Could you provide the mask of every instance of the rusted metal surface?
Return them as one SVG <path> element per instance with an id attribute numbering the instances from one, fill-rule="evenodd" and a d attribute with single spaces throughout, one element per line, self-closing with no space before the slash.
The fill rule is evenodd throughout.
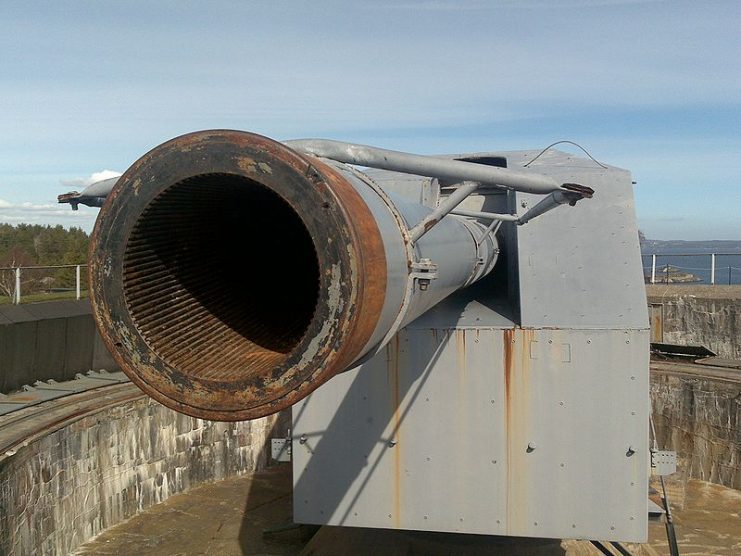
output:
<path id="1" fill-rule="evenodd" d="M 105 201 L 106 196 L 108 195 L 118 179 L 118 177 L 114 177 L 96 182 L 88 186 L 81 192 L 74 191 L 57 196 L 58 203 L 66 203 L 70 204 L 73 210 L 77 210 L 79 205 L 81 204 L 93 207 L 102 207 Z"/>
<path id="2" fill-rule="evenodd" d="M 590 187 L 574 183 L 565 183 L 561 185 L 563 189 L 579 194 L 583 198 L 592 198 L 594 194 L 594 190 Z"/>
<path id="3" fill-rule="evenodd" d="M 530 514 L 529 503 L 533 497 L 530 491 L 533 483 L 529 479 L 527 458 L 534 450 L 535 444 L 531 437 L 531 415 L 530 356 L 529 352 L 533 334 L 532 330 L 514 328 L 503 331 L 503 366 L 505 389 L 504 398 L 506 449 L 506 488 L 507 534 L 517 534 L 528 528 L 527 518 Z"/>
<path id="4" fill-rule="evenodd" d="M 383 244 L 374 221 L 361 198 L 336 172 L 318 160 L 311 160 L 270 139 L 244 132 L 214 131 L 185 135 L 162 145 L 141 158 L 121 177 L 106 202 L 94 230 L 90 258 L 91 297 L 98 326 L 115 359 L 136 384 L 163 404 L 188 414 L 209 419 L 240 420 L 271 414 L 296 402 L 352 362 L 375 328 L 386 285 Z M 302 233 L 307 247 L 302 249 L 305 259 L 298 262 L 284 246 L 276 253 L 267 253 L 264 243 L 288 240 Z M 218 268 L 243 255 L 263 280 L 253 281 Z M 304 320 L 271 330 L 267 321 L 273 309 L 277 319 L 291 319 L 302 302 Z M 274 214 L 259 214 L 267 200 Z M 263 229 L 248 224 L 262 216 Z M 280 311 L 280 297 L 289 298 Z M 287 225 L 292 232 L 287 234 L 279 228 Z M 301 295 L 289 295 L 298 287 Z"/>
<path id="5" fill-rule="evenodd" d="M 363 279 L 358 279 L 359 299 L 355 318 L 349 318 L 345 326 L 353 330 L 348 335 L 344 345 L 340 346 L 335 364 L 335 372 L 341 372 L 356 359 L 369 340 L 378 322 L 384 303 L 387 288 L 386 257 L 383 241 L 377 224 L 364 201 L 355 189 L 333 168 L 315 159 L 312 164 L 321 169 L 328 182 L 333 193 L 337 196 L 341 207 L 345 210 L 351 236 L 350 244 L 356 251 L 353 262 L 358 268 L 354 271 Z M 293 397 L 292 404 L 305 396 Z"/>
<path id="6" fill-rule="evenodd" d="M 80 194 L 76 191 L 72 191 L 65 194 L 58 195 L 58 203 L 69 203 L 74 211 L 78 209 L 79 199 Z"/>
<path id="7" fill-rule="evenodd" d="M 428 207 L 391 198 L 369 178 L 343 164 L 300 153 L 265 137 L 244 132 L 215 130 L 185 135 L 157 147 L 134 164 L 119 180 L 108 196 L 93 233 L 90 261 L 91 299 L 101 333 L 122 369 L 145 391 L 169 407 L 197 417 L 222 420 L 252 419 L 273 413 L 300 400 L 335 375 L 383 349 L 396 331 L 455 291 L 489 274 L 498 257 L 497 239 L 485 225 L 459 216 L 446 217 L 416 242 L 408 227 L 435 213 Z M 248 271 L 241 275 L 234 271 L 234 257 L 246 260 Z"/>

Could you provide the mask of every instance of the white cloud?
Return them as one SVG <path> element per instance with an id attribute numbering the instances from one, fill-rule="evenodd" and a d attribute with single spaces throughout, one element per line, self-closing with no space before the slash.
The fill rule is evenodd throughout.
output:
<path id="1" fill-rule="evenodd" d="M 13 224 L 20 223 L 54 225 L 62 223 L 81 227 L 88 230 L 92 227 L 98 211 L 81 207 L 79 211 L 73 211 L 67 206 L 48 204 L 37 204 L 28 202 L 12 203 L 0 198 L 0 221 Z"/>
<path id="2" fill-rule="evenodd" d="M 57 214 L 68 212 L 58 205 L 50 204 L 37 204 L 29 202 L 25 202 L 18 204 L 9 202 L 3 199 L 0 199 L 0 213 L 6 214 L 16 212 L 33 212 L 50 213 Z"/>
<path id="3" fill-rule="evenodd" d="M 50 204 L 36 204 L 28 202 L 20 203 L 17 208 L 26 211 L 39 211 L 43 212 L 52 211 L 59 211 L 59 206 Z"/>
<path id="4" fill-rule="evenodd" d="M 89 177 L 64 180 L 61 181 L 61 184 L 66 187 L 76 187 L 83 188 L 102 180 L 121 176 L 122 174 L 116 171 L 106 169 L 98 172 L 93 172 Z"/>
<path id="5" fill-rule="evenodd" d="M 69 204 L 41 203 L 17 199 L 7 200 L 0 197 L 0 222 L 15 224 L 24 223 L 30 224 L 76 226 L 91 231 L 98 213 L 97 209 L 80 206 L 78 211 L 72 210 Z M 64 188 L 81 190 L 94 183 L 107 179 L 120 176 L 121 172 L 106 169 L 89 174 L 90 176 L 59 181 Z M 27 196 L 25 190 L 22 195 Z"/>

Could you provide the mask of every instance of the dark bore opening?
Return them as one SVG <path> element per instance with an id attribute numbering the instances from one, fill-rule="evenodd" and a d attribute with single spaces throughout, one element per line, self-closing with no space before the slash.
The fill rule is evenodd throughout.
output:
<path id="1" fill-rule="evenodd" d="M 139 217 L 126 247 L 124 263 L 124 288 L 126 301 L 137 329 L 156 354 L 180 372 L 199 378 L 229 381 L 257 376 L 282 363 L 302 338 L 313 317 L 318 298 L 319 276 L 317 257 L 313 241 L 298 215 L 288 203 L 270 189 L 244 177 L 228 174 L 204 174 L 176 183 L 157 196 Z"/>

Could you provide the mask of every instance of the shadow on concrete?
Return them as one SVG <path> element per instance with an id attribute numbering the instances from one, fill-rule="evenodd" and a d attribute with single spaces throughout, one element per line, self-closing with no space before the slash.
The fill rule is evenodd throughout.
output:
<path id="1" fill-rule="evenodd" d="M 271 459 L 271 438 L 287 438 L 291 423 L 290 411 L 285 411 L 272 426 L 254 462 L 256 468 L 266 467 L 272 472 L 255 475 L 249 483 L 243 509 L 238 535 L 238 544 L 243 555 L 252 555 L 257 553 L 272 554 L 297 554 L 316 531 L 316 528 L 301 527 L 293 523 L 291 499 L 292 485 L 291 463 L 277 463 Z"/>

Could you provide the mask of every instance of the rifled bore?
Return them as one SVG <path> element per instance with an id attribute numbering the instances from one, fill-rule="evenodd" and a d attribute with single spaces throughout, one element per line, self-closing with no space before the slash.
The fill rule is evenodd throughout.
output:
<path id="1" fill-rule="evenodd" d="M 138 218 L 127 243 L 124 258 L 124 293 L 132 319 L 143 338 L 162 359 L 188 376 L 218 380 L 257 376 L 283 362 L 301 339 L 313 317 L 318 297 L 319 274 L 315 248 L 309 233 L 294 210 L 272 190 L 245 177 L 226 174 L 205 174 L 189 178 L 173 185 L 158 195 Z"/>

